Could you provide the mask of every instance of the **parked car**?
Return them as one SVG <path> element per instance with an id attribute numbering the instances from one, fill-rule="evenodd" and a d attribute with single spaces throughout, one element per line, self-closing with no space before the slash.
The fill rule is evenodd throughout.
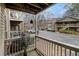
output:
<path id="1" fill-rule="evenodd" d="M 35 33 L 35 30 L 28 30 L 27 32 L 31 33 Z"/>

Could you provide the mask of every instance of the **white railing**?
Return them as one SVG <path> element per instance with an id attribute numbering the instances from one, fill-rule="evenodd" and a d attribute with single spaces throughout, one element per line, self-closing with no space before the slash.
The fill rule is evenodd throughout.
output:
<path id="1" fill-rule="evenodd" d="M 10 38 L 16 38 L 21 37 L 21 31 L 11 31 L 10 34 Z"/>

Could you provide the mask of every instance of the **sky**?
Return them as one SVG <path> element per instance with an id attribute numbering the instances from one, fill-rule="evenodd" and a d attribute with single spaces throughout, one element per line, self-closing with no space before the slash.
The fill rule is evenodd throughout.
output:
<path id="1" fill-rule="evenodd" d="M 47 11 L 48 12 L 54 15 L 53 17 L 56 18 L 62 18 L 64 14 L 67 10 L 65 7 L 66 3 L 58 3 L 54 5 L 53 5 L 44 11 L 45 12 L 44 15 Z"/>

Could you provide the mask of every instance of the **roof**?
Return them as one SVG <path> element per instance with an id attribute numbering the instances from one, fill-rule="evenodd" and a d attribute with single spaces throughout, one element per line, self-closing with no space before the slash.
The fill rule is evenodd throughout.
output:
<path id="1" fill-rule="evenodd" d="M 5 7 L 8 8 L 17 10 L 22 11 L 33 14 L 36 14 L 42 11 L 52 5 L 56 3 L 5 3 Z"/>
<path id="2" fill-rule="evenodd" d="M 70 17 L 66 17 L 62 19 L 55 22 L 79 22 L 79 19 L 74 18 Z"/>

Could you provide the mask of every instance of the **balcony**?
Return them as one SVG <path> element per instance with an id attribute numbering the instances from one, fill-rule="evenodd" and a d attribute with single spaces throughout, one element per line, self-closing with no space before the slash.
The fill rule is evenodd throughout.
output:
<path id="1" fill-rule="evenodd" d="M 8 55 L 14 55 L 18 56 L 16 55 L 23 56 L 24 54 L 24 41 L 26 44 L 26 48 L 25 49 L 28 57 L 29 56 L 79 56 L 79 45 L 78 47 L 79 44 L 75 44 L 79 41 L 74 41 L 77 40 L 79 37 L 75 38 L 74 36 L 75 40 L 74 39 L 73 40 L 71 36 L 71 39 L 69 36 L 69 39 L 68 38 L 64 38 L 64 37 L 68 37 L 68 36 L 64 35 L 66 34 L 61 34 L 53 32 L 54 33 L 48 32 L 47 33 L 52 35 L 53 36 L 49 36 L 45 34 L 47 32 L 42 32 L 44 31 L 40 32 L 40 34 L 39 34 L 35 36 L 35 35 L 30 33 L 26 33 L 25 36 L 24 35 L 21 39 L 11 40 L 5 40 L 5 56 Z M 26 41 L 23 40 L 24 38 L 25 40 Z M 68 42 L 66 41 L 68 39 Z M 75 42 L 72 42 L 73 41 Z"/>
<path id="2" fill-rule="evenodd" d="M 23 32 L 19 31 L 10 31 L 10 38 L 13 39 L 17 38 L 21 38 L 21 33 Z"/>
<path id="3" fill-rule="evenodd" d="M 59 27 L 63 27 L 67 25 L 69 25 L 69 27 L 79 27 L 79 24 L 66 24 L 62 25 L 64 24 L 60 24 L 56 26 Z"/>

